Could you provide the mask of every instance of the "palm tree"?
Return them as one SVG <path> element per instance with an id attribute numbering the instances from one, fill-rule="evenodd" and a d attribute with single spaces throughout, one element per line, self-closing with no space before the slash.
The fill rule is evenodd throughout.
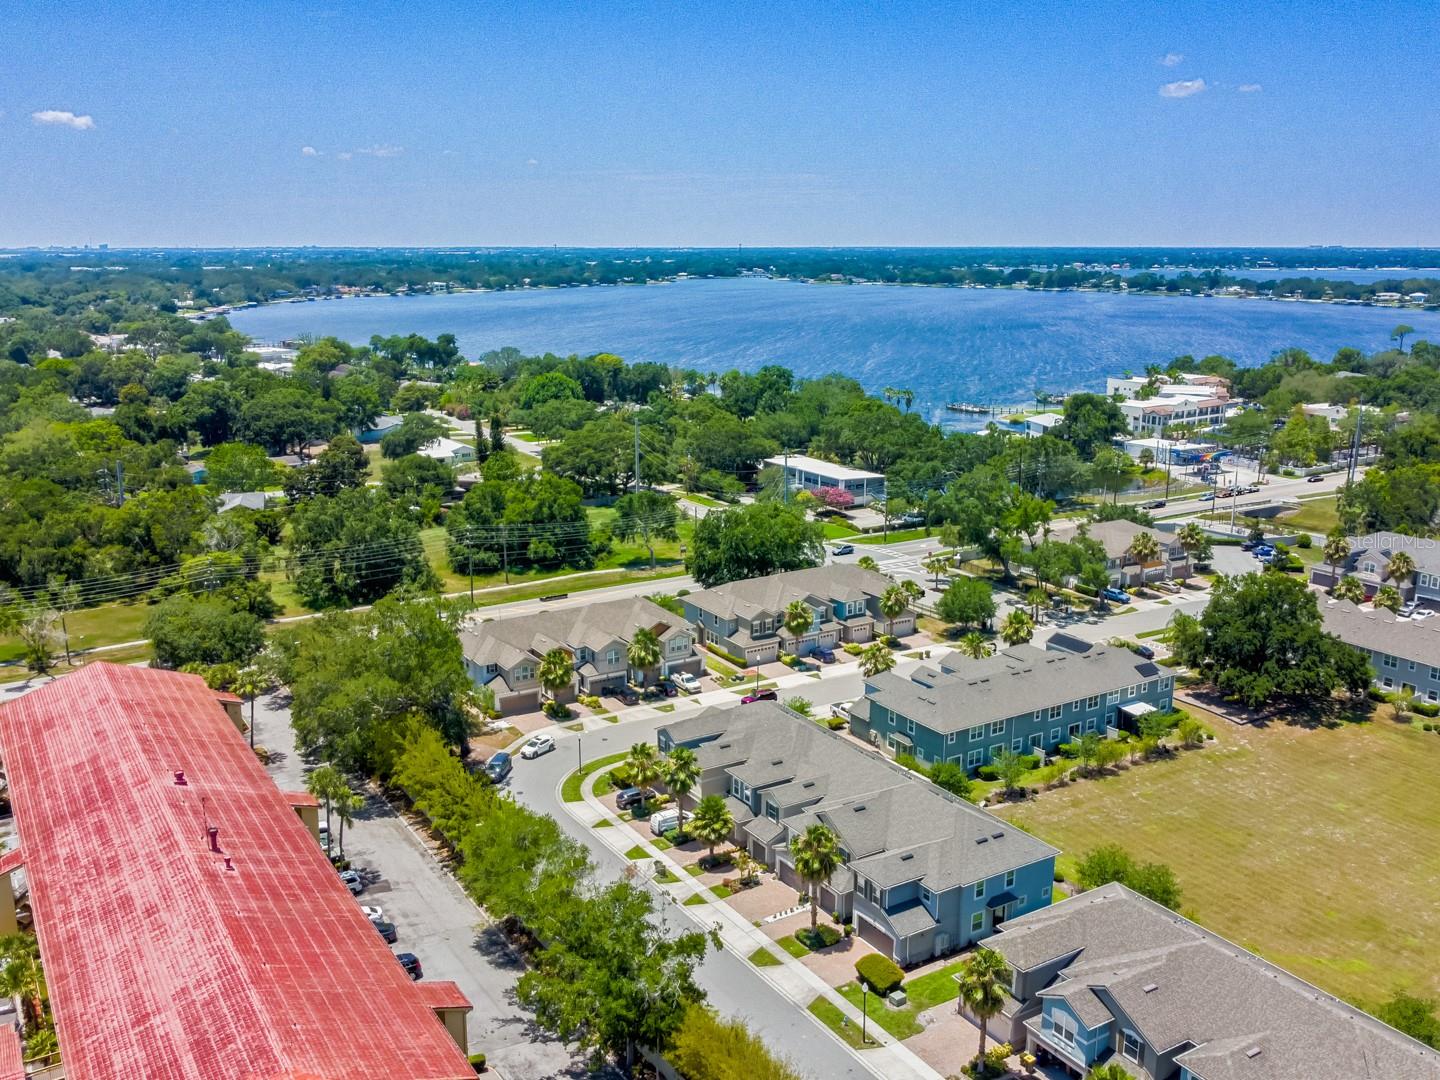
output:
<path id="1" fill-rule="evenodd" d="M 1401 589 L 1412 578 L 1416 570 L 1416 565 L 1412 557 L 1403 550 L 1392 554 L 1389 559 L 1384 576 Z"/>
<path id="2" fill-rule="evenodd" d="M 784 628 L 792 637 L 795 643 L 794 651 L 798 652 L 799 642 L 803 634 L 810 629 L 814 622 L 815 615 L 814 611 L 806 601 L 798 599 L 789 603 L 782 614 L 782 624 Z"/>
<path id="3" fill-rule="evenodd" d="M 722 796 L 714 793 L 703 797 L 697 805 L 691 824 L 694 836 L 709 847 L 707 861 L 713 865 L 716 845 L 723 842 L 733 833 L 735 825 L 733 815 Z"/>
<path id="4" fill-rule="evenodd" d="M 1001 626 L 1000 635 L 1007 645 L 1012 646 L 1028 642 L 1032 639 L 1034 632 L 1034 623 L 1030 616 L 1022 609 L 1012 609 Z"/>
<path id="5" fill-rule="evenodd" d="M 348 792 L 349 788 L 342 773 L 332 765 L 324 764 L 311 771 L 306 777 L 305 784 L 307 791 L 324 805 L 326 816 L 326 829 L 327 855 L 329 850 L 329 832 L 334 801 L 343 792 Z"/>
<path id="6" fill-rule="evenodd" d="M 662 658 L 662 649 L 660 640 L 653 630 L 646 627 L 641 627 L 636 629 L 627 647 L 627 661 L 631 668 L 640 674 L 642 683 L 647 671 L 659 665 Z"/>
<path id="7" fill-rule="evenodd" d="M 632 785 L 644 791 L 663 774 L 657 750 L 652 743 L 642 741 L 631 745 L 625 764 Z"/>
<path id="8" fill-rule="evenodd" d="M 1351 575 L 1346 575 L 1332 589 L 1332 594 L 1336 599 L 1345 600 L 1358 604 L 1363 603 L 1366 597 L 1366 591 L 1363 583 L 1357 578 Z"/>
<path id="9" fill-rule="evenodd" d="M 39 953 L 38 941 L 32 933 L 17 933 L 0 936 L 0 961 L 4 962 L 0 970 L 0 992 L 6 996 L 20 998 L 25 1011 L 27 1028 L 38 1028 L 43 1022 L 45 1005 L 48 995 Z"/>
<path id="10" fill-rule="evenodd" d="M 862 569 L 874 572 L 878 570 L 878 562 L 871 556 L 867 554 L 861 556 L 857 561 L 857 566 Z"/>
<path id="11" fill-rule="evenodd" d="M 542 689 L 553 698 L 570 686 L 574 677 L 573 658 L 567 650 L 557 647 L 550 650 L 543 655 L 538 668 L 537 677 Z"/>
<path id="12" fill-rule="evenodd" d="M 941 574 L 950 568 L 950 561 L 948 557 L 937 553 L 926 558 L 922 563 L 923 569 L 934 576 L 934 588 L 939 590 L 939 579 Z"/>
<path id="13" fill-rule="evenodd" d="M 901 581 L 900 586 L 909 601 L 917 601 L 923 598 L 924 594 L 923 586 L 908 577 Z"/>
<path id="14" fill-rule="evenodd" d="M 1378 590 L 1373 599 L 1374 608 L 1388 610 L 1392 612 L 1398 612 L 1403 602 L 1401 595 L 1394 585 L 1384 584 Z"/>
<path id="15" fill-rule="evenodd" d="M 266 683 L 258 669 L 254 667 L 248 667 L 240 671 L 235 681 L 234 690 L 243 699 L 250 703 L 249 741 L 252 751 L 255 746 L 255 701 L 259 694 L 266 689 Z"/>
<path id="16" fill-rule="evenodd" d="M 340 823 L 338 842 L 340 858 L 344 859 L 344 832 L 347 824 L 353 825 L 355 816 L 365 807 L 365 800 L 364 796 L 351 790 L 347 786 L 344 792 L 339 793 L 334 802 L 335 813 Z"/>
<path id="17" fill-rule="evenodd" d="M 1113 1062 L 1105 1065 L 1098 1065 L 1091 1069 L 1087 1076 L 1086 1080 L 1135 1080 L 1132 1075 L 1117 1063 Z"/>
<path id="18" fill-rule="evenodd" d="M 860 656 L 859 665 L 862 674 L 868 678 L 890 670 L 895 666 L 895 660 L 893 652 L 881 642 L 873 642 L 862 651 Z"/>
<path id="19" fill-rule="evenodd" d="M 987 1033 L 986 1026 L 989 1019 L 998 1014 L 1004 1005 L 1012 973 L 1002 957 L 992 950 L 980 947 L 964 964 L 957 978 L 960 1006 L 973 1014 L 980 1030 L 978 1057 L 984 1059 Z"/>
<path id="20" fill-rule="evenodd" d="M 1398 348 L 1400 352 L 1404 353 L 1404 341 L 1406 337 L 1415 332 L 1413 327 L 1407 324 L 1400 324 L 1394 328 L 1390 336 L 1392 340 L 1398 341 Z"/>
<path id="21" fill-rule="evenodd" d="M 1031 609 L 1032 620 L 1038 621 L 1041 608 L 1048 602 L 1049 596 L 1048 589 L 1037 587 L 1029 590 L 1025 598 Z"/>
<path id="22" fill-rule="evenodd" d="M 891 585 L 885 589 L 878 601 L 878 607 L 887 620 L 886 627 L 887 634 L 893 634 L 894 620 L 908 607 L 908 597 L 904 589 L 898 585 Z"/>
<path id="23" fill-rule="evenodd" d="M 1205 558 L 1209 558 L 1210 541 L 1198 524 L 1190 521 L 1180 528 L 1176 534 L 1179 542 L 1186 553 L 1187 557 L 1185 576 L 1188 576 L 1190 565 L 1201 558 L 1201 553 L 1205 552 Z"/>
<path id="24" fill-rule="evenodd" d="M 1322 551 L 1323 558 L 1331 570 L 1329 591 L 1333 596 L 1336 592 L 1336 588 L 1340 581 L 1339 566 L 1347 560 L 1351 552 L 1351 548 L 1347 538 L 1342 530 L 1336 529 L 1327 536 Z"/>
<path id="25" fill-rule="evenodd" d="M 1160 545 L 1157 539 L 1149 532 L 1140 532 L 1135 536 L 1130 545 L 1129 553 L 1141 567 L 1141 580 L 1143 584 L 1145 568 L 1157 561 L 1160 554 Z"/>
<path id="26" fill-rule="evenodd" d="M 796 873 L 807 888 L 811 914 L 811 934 L 816 933 L 818 922 L 817 892 L 820 884 L 827 882 L 842 863 L 837 835 L 824 824 L 812 824 L 802 834 L 791 841 L 789 845 Z"/>
<path id="27" fill-rule="evenodd" d="M 675 796 L 678 815 L 677 827 L 681 835 L 684 835 L 685 820 L 683 806 L 683 799 L 699 782 L 701 770 L 694 751 L 687 747 L 677 746 L 669 751 L 661 767 L 664 780 L 671 792 Z"/>
<path id="28" fill-rule="evenodd" d="M 896 399 L 902 402 L 907 413 L 909 412 L 915 397 L 914 391 L 908 388 L 900 388 L 896 390 Z"/>
<path id="29" fill-rule="evenodd" d="M 988 657 L 992 651 L 991 642 L 978 632 L 972 631 L 962 636 L 957 643 L 959 651 L 967 657 L 978 659 Z"/>

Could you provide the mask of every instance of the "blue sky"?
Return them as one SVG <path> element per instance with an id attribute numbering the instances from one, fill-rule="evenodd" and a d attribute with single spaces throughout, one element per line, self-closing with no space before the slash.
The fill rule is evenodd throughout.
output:
<path id="1" fill-rule="evenodd" d="M 1099 4 L 393 3 L 304 0 L 282 3 L 29 3 L 0 13 L 0 244 L 526 244 L 641 245 L 1335 244 L 1440 246 L 1440 66 L 1440 20 L 1432 3 Z"/>

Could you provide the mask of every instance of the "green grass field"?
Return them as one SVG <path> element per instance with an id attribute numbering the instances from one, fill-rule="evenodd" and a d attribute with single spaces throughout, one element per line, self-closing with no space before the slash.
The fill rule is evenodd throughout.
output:
<path id="1" fill-rule="evenodd" d="M 1400 988 L 1428 998 L 1440 995 L 1440 909 L 1433 901 L 1440 883 L 1440 789 L 1434 782 L 1440 736 L 1394 720 L 1387 707 L 1372 722 L 1317 729 L 1283 726 L 1244 728 L 1201 712 L 1220 740 L 1211 747 L 1042 795 L 1038 800 L 1000 811 L 1068 853 L 1061 865 L 1103 843 L 1119 843 L 1140 861 L 1158 860 L 1173 867 L 1183 890 L 1181 909 L 1208 928 L 1338 995 L 1371 1008 Z"/>
<path id="2" fill-rule="evenodd" d="M 1302 502 L 1300 509 L 1283 517 L 1284 524 L 1294 528 L 1307 530 L 1324 535 L 1334 529 L 1339 522 L 1335 496 Z"/>

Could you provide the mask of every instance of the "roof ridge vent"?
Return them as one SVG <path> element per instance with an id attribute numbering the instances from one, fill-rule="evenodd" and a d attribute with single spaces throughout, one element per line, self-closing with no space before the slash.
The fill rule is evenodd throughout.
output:
<path id="1" fill-rule="evenodd" d="M 173 774 L 175 786 L 188 786 L 188 781 L 183 770 L 175 770 Z"/>
<path id="2" fill-rule="evenodd" d="M 1260 1047 L 1256 1046 L 1253 1046 L 1245 1051 L 1245 1056 L 1249 1059 L 1253 1059 L 1261 1055 L 1262 1051 Z"/>
<path id="3" fill-rule="evenodd" d="M 1142 991 L 1147 994 L 1153 993 L 1154 991 L 1158 990 L 1158 984 L 1152 982 L 1146 984 L 1142 987 Z"/>
<path id="4" fill-rule="evenodd" d="M 989 840 L 989 836 L 980 836 L 974 839 L 977 845 L 987 843 Z"/>

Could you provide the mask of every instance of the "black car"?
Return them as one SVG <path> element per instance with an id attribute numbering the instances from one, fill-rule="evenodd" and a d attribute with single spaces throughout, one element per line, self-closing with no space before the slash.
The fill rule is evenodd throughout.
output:
<path id="1" fill-rule="evenodd" d="M 503 781 L 511 773 L 513 766 L 512 757 L 508 752 L 499 751 L 488 760 L 485 767 L 486 774 L 492 782 L 497 784 Z"/>
<path id="2" fill-rule="evenodd" d="M 620 791 L 617 795 L 617 809 L 624 811 L 640 805 L 647 800 L 655 796 L 655 792 L 650 788 L 628 787 Z"/>
<path id="3" fill-rule="evenodd" d="M 413 980 L 418 980 L 424 976 L 419 958 L 413 953 L 405 952 L 394 954 L 401 965 Z"/>
<path id="4" fill-rule="evenodd" d="M 1144 503 L 1142 508 L 1147 510 L 1164 508 L 1167 504 L 1165 500 L 1154 500 Z"/>
<path id="5" fill-rule="evenodd" d="M 631 688 L 627 686 L 613 692 L 613 696 L 620 700 L 626 706 L 632 706 L 640 704 L 640 696 Z"/>
<path id="6" fill-rule="evenodd" d="M 394 924 L 390 922 L 382 920 L 374 920 L 373 924 L 384 941 L 389 944 L 394 944 L 398 939 L 398 932 Z"/>
<path id="7" fill-rule="evenodd" d="M 1136 654 L 1148 660 L 1153 660 L 1155 655 L 1153 648 L 1144 644 L 1139 644 L 1134 650 Z"/>

